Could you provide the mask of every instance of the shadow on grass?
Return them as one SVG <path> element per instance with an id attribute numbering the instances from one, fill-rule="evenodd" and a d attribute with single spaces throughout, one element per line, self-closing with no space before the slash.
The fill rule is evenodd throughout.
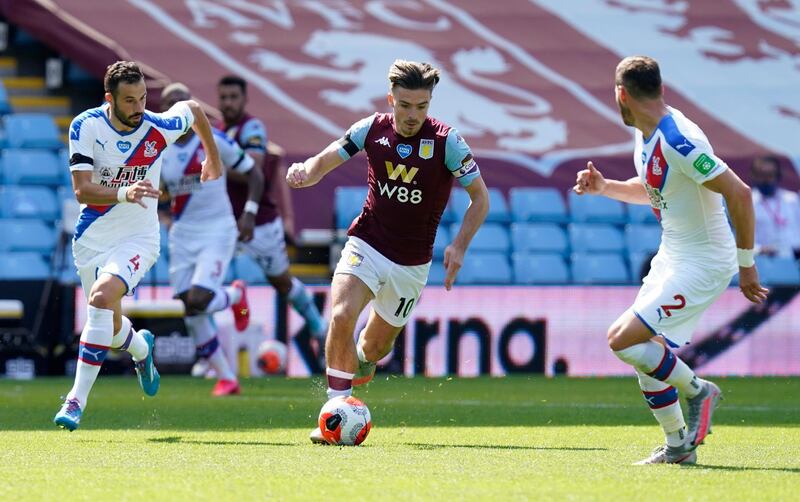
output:
<path id="1" fill-rule="evenodd" d="M 687 465 L 686 468 L 693 469 L 705 469 L 736 472 L 753 471 L 761 471 L 768 472 L 772 471 L 777 472 L 783 472 L 795 474 L 800 474 L 800 468 L 784 467 L 759 467 L 737 466 L 714 465 L 698 464 L 696 465 Z"/>
<path id="2" fill-rule="evenodd" d="M 417 443 L 402 443 L 406 445 L 414 447 L 421 450 L 431 450 L 447 448 L 461 448 L 484 449 L 511 450 L 548 450 L 571 451 L 607 451 L 607 448 L 581 447 L 553 447 L 531 446 L 509 445 L 491 445 L 469 444 L 439 444 Z"/>
<path id="3" fill-rule="evenodd" d="M 192 440 L 186 440 L 179 436 L 168 436 L 170 437 L 151 438 L 147 440 L 148 442 L 174 444 L 178 443 L 183 444 L 206 445 L 217 445 L 226 446 L 230 445 L 243 446 L 298 446 L 297 443 L 268 442 L 264 441 L 214 441 Z"/>

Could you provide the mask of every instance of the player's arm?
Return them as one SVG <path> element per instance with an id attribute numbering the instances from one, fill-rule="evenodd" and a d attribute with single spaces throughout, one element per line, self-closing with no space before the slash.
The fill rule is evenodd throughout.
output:
<path id="1" fill-rule="evenodd" d="M 239 240 L 243 242 L 248 242 L 252 240 L 255 226 L 255 217 L 259 210 L 259 205 L 263 194 L 265 181 L 263 172 L 254 161 L 253 166 L 247 171 L 246 176 L 248 191 L 248 197 L 238 221 L 237 224 L 239 231 Z M 247 156 L 247 160 L 252 160 L 252 157 Z"/>
<path id="2" fill-rule="evenodd" d="M 766 298 L 768 290 L 760 285 L 758 274 L 753 258 L 755 222 L 755 217 L 750 186 L 746 184 L 730 169 L 725 169 L 722 173 L 702 185 L 707 188 L 720 194 L 724 197 L 735 232 L 739 265 L 739 279 L 741 292 L 753 303 L 762 303 Z"/>
<path id="3" fill-rule="evenodd" d="M 287 242 L 294 243 L 294 215 L 292 203 L 292 197 L 287 183 L 274 182 L 270 186 L 271 199 L 276 203 L 283 222 L 284 230 Z M 274 164 L 275 171 L 272 180 L 286 179 L 287 169 L 284 160 L 284 155 L 282 149 L 271 143 L 268 147 L 268 154 L 276 156 L 276 161 Z"/>
<path id="4" fill-rule="evenodd" d="M 301 163 L 295 163 L 291 165 L 287 173 L 286 178 L 287 184 L 292 188 L 301 188 L 313 186 L 317 183 L 326 175 L 345 161 L 339 153 L 341 143 L 337 140 L 328 145 L 323 151 Z"/>
<path id="5" fill-rule="evenodd" d="M 109 205 L 119 203 L 136 203 L 143 207 L 147 207 L 142 198 L 146 197 L 158 199 L 161 192 L 152 186 L 150 180 L 143 180 L 126 187 L 116 188 L 106 187 L 92 182 L 92 171 L 78 170 L 73 170 L 71 174 L 74 192 L 77 200 L 80 204 Z"/>
<path id="6" fill-rule="evenodd" d="M 199 137 L 203 146 L 206 156 L 202 164 L 201 181 L 210 181 L 219 178 L 222 173 L 222 164 L 217 146 L 214 140 L 211 126 L 205 113 L 197 102 L 193 100 L 186 101 L 194 117 L 192 128 Z"/>
<path id="7" fill-rule="evenodd" d="M 587 164 L 587 169 L 582 170 L 577 173 L 576 183 L 572 190 L 579 195 L 587 194 L 596 195 L 601 195 L 627 203 L 635 204 L 650 205 L 650 199 L 644 186 L 637 176 L 624 181 L 605 179 L 601 172 L 594 167 L 593 163 L 590 160 Z"/>
<path id="8" fill-rule="evenodd" d="M 444 285 L 446 290 L 450 290 L 463 263 L 463 258 L 470 243 L 475 234 L 483 223 L 488 213 L 489 205 L 489 199 L 488 190 L 482 178 L 478 176 L 472 180 L 470 184 L 464 187 L 470 198 L 470 204 L 464 216 L 463 221 L 457 234 L 445 251 L 443 264 L 446 270 Z"/>

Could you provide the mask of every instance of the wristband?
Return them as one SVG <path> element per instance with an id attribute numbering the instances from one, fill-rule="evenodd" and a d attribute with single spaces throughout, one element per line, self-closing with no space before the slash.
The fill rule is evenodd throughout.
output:
<path id="1" fill-rule="evenodd" d="M 125 187 L 120 187 L 117 192 L 117 198 L 118 202 L 123 203 L 129 202 L 127 200 L 127 191 L 129 187 L 127 186 L 123 186 Z"/>
<path id="2" fill-rule="evenodd" d="M 737 248 L 737 258 L 739 267 L 744 268 L 751 268 L 754 264 L 754 249 L 745 249 Z"/>
<path id="3" fill-rule="evenodd" d="M 245 203 L 243 211 L 254 215 L 258 213 L 259 209 L 259 203 L 255 201 L 249 200 Z"/>

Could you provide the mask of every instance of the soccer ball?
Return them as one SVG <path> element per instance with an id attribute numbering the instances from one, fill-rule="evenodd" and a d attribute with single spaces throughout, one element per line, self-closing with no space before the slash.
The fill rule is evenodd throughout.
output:
<path id="1" fill-rule="evenodd" d="M 361 444 L 366 438 L 371 428 L 371 415 L 366 405 L 360 400 L 352 396 L 339 396 L 331 399 L 322 407 L 318 421 L 320 430 L 324 438 L 329 444 L 353 446 Z"/>
<path id="2" fill-rule="evenodd" d="M 286 368 L 287 354 L 287 348 L 285 344 L 277 340 L 270 339 L 263 342 L 259 345 L 257 364 L 260 370 L 266 374 L 278 374 L 283 372 Z"/>

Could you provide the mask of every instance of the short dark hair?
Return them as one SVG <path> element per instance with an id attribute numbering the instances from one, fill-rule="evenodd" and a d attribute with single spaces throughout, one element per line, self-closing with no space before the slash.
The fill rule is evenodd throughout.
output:
<path id="1" fill-rule="evenodd" d="M 243 94 L 247 94 L 247 84 L 245 80 L 241 77 L 236 75 L 224 75 L 218 82 L 218 86 L 226 86 L 235 85 L 240 87 Z"/>
<path id="2" fill-rule="evenodd" d="M 428 63 L 402 60 L 397 59 L 391 66 L 388 75 L 391 90 L 398 86 L 409 90 L 424 89 L 430 90 L 431 92 L 440 79 L 440 71 Z"/>
<path id="3" fill-rule="evenodd" d="M 104 79 L 104 91 L 110 93 L 115 96 L 118 87 L 120 83 L 134 84 L 145 78 L 137 63 L 130 61 L 117 61 L 107 67 Z"/>
<path id="4" fill-rule="evenodd" d="M 659 66 L 655 59 L 645 56 L 631 56 L 623 59 L 616 68 L 615 83 L 624 87 L 627 93 L 635 99 L 640 99 L 644 98 L 653 99 L 662 96 L 662 81 Z"/>

